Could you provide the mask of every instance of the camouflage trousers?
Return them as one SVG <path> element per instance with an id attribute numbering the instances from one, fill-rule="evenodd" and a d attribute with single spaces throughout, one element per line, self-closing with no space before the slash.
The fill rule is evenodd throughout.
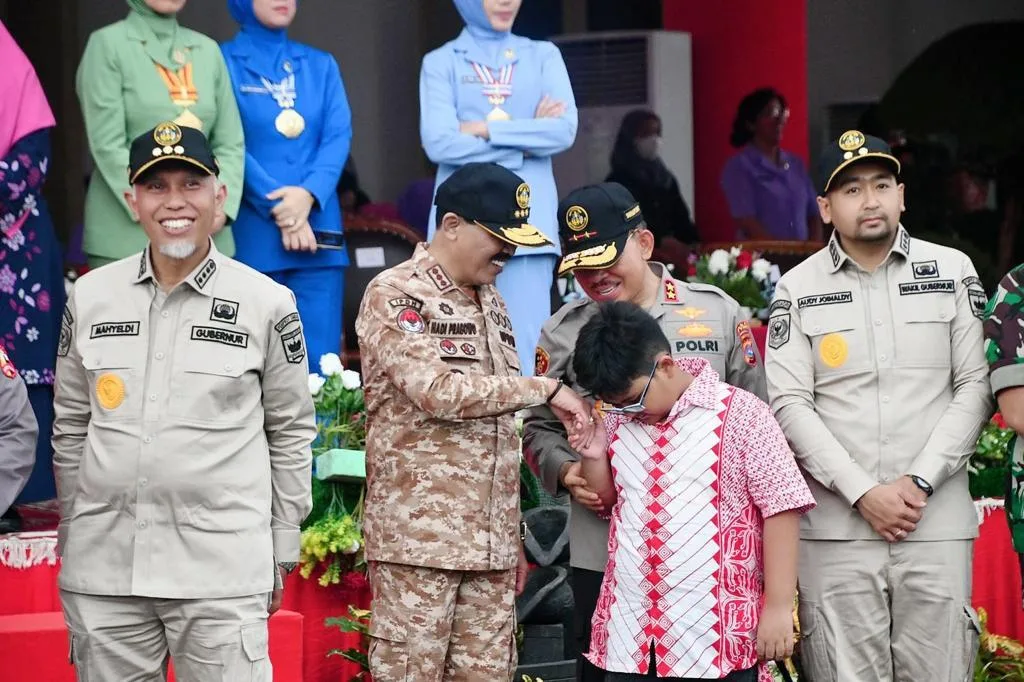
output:
<path id="1" fill-rule="evenodd" d="M 515 569 L 496 571 L 453 571 L 381 562 L 369 562 L 369 573 L 373 596 L 369 652 L 370 671 L 375 682 L 499 682 L 511 680 L 517 663 L 515 640 Z"/>

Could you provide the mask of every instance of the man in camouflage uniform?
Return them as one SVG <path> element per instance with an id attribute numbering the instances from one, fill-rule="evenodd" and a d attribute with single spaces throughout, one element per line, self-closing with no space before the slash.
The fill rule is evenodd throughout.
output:
<path id="1" fill-rule="evenodd" d="M 1018 552 L 1022 575 L 1024 577 L 1024 439 L 1020 438 L 1024 430 L 1024 263 L 1010 271 L 1001 281 L 995 294 L 989 302 L 984 316 L 985 354 L 989 364 L 991 387 L 1004 420 L 1017 434 L 1011 442 L 1010 470 L 1007 485 L 1006 506 L 1014 548 Z"/>
<path id="2" fill-rule="evenodd" d="M 600 301 L 623 300 L 638 304 L 659 320 L 676 356 L 686 355 L 706 358 L 723 379 L 766 400 L 766 382 L 763 366 L 747 321 L 741 317 L 738 303 L 717 287 L 698 283 L 688 283 L 672 278 L 663 264 L 649 262 L 655 241 L 634 198 L 626 188 L 615 182 L 577 188 L 562 201 L 558 210 L 561 238 L 567 254 L 562 260 L 558 274 L 572 272 L 589 297 L 566 304 L 544 325 L 536 352 L 535 375 L 561 379 L 575 388 L 576 378 L 571 365 L 578 332 L 596 312 Z M 526 421 L 524 439 L 527 450 L 539 463 L 542 482 L 552 494 L 568 489 L 572 495 L 570 523 L 570 556 L 576 615 L 575 633 L 582 653 L 589 647 L 591 621 L 607 561 L 609 522 L 596 515 L 601 506 L 580 475 L 579 455 L 569 447 L 563 426 L 544 405 L 532 409 Z M 577 678 L 585 682 L 603 680 L 604 673 L 579 655 Z"/>
<path id="3" fill-rule="evenodd" d="M 528 222 L 530 187 L 515 174 L 495 164 L 467 164 L 442 183 L 436 195 L 438 229 L 429 247 L 420 244 L 410 260 L 378 275 L 367 287 L 356 324 L 362 355 L 369 428 L 367 451 L 366 551 L 373 594 L 369 660 L 375 682 L 488 681 L 510 680 L 516 664 L 514 596 L 525 580 L 526 565 L 521 546 L 519 502 L 519 445 L 513 412 L 547 402 L 579 432 L 593 433 L 588 404 L 550 377 L 521 377 L 516 343 L 506 307 L 493 282 L 518 246 L 538 246 L 551 242 Z"/>

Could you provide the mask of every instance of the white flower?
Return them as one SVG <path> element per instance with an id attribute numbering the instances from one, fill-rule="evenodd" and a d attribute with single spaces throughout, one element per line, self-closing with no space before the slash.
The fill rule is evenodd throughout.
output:
<path id="1" fill-rule="evenodd" d="M 315 373 L 310 373 L 308 377 L 308 387 L 312 396 L 317 396 L 326 382 L 325 378 Z"/>
<path id="2" fill-rule="evenodd" d="M 741 252 L 741 248 L 737 246 L 732 246 L 729 253 L 732 259 L 737 259 Z"/>
<path id="3" fill-rule="evenodd" d="M 32 327 L 25 331 L 25 335 L 28 341 L 33 342 L 37 341 L 39 337 L 39 331 L 36 327 Z"/>
<path id="4" fill-rule="evenodd" d="M 345 389 L 357 389 L 361 387 L 361 378 L 359 373 L 351 370 L 342 370 L 341 377 L 342 384 Z"/>
<path id="5" fill-rule="evenodd" d="M 326 377 L 342 374 L 344 369 L 340 357 L 335 353 L 327 353 L 321 356 L 319 363 L 322 374 Z"/>
<path id="6" fill-rule="evenodd" d="M 751 264 L 750 273 L 753 278 L 758 282 L 762 282 L 766 280 L 771 270 L 771 264 L 766 260 L 762 258 L 758 258 Z"/>
<path id="7" fill-rule="evenodd" d="M 726 274 L 730 268 L 730 257 L 729 253 L 721 249 L 717 249 L 709 256 L 707 266 L 709 273 L 713 275 L 719 275 Z"/>
<path id="8" fill-rule="evenodd" d="M 353 554 L 359 551 L 360 545 L 359 541 L 353 541 L 349 547 L 342 549 L 342 554 Z"/>

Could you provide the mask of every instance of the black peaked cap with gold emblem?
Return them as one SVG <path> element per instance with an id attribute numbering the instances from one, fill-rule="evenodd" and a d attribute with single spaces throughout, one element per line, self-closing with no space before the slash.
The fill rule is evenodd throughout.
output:
<path id="1" fill-rule="evenodd" d="M 129 183 L 134 184 L 141 174 L 162 163 L 172 161 L 188 164 L 196 167 L 208 174 L 219 175 L 219 168 L 207 138 L 200 130 L 186 126 L 180 126 L 172 122 L 163 122 L 135 139 L 131 144 L 129 158 Z"/>
<path id="2" fill-rule="evenodd" d="M 630 233 L 640 225 L 644 219 L 638 203 L 629 190 L 619 183 L 607 182 L 577 188 L 561 201 L 558 208 L 559 234 L 565 255 L 558 268 L 559 276 L 578 268 L 601 269 L 611 267 L 621 256 Z"/>
<path id="3" fill-rule="evenodd" d="M 889 145 L 879 138 L 867 135 L 857 130 L 849 130 L 825 148 L 820 159 L 818 170 L 818 188 L 822 197 L 830 191 L 832 182 L 845 168 L 864 160 L 874 160 L 890 166 L 895 174 L 899 174 L 901 167 L 899 160 L 894 156 Z"/>
<path id="4" fill-rule="evenodd" d="M 515 246 L 536 247 L 553 244 L 537 227 L 528 223 L 530 211 L 530 187 L 520 176 L 502 166 L 492 163 L 470 163 L 459 168 L 438 187 L 434 203 L 440 213 L 451 212 L 485 229 L 499 239 Z"/>

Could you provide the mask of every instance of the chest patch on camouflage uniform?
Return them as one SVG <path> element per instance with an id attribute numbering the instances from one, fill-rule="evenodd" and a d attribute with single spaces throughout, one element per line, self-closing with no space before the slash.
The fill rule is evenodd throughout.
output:
<path id="1" fill-rule="evenodd" d="M 429 334 L 435 336 L 440 336 L 454 338 L 473 338 L 477 337 L 479 333 L 477 325 L 471 321 L 461 320 L 430 320 L 429 325 Z"/>
<path id="2" fill-rule="evenodd" d="M 425 329 L 425 323 L 423 317 L 417 310 L 410 308 L 405 308 L 397 315 L 396 322 L 400 329 L 410 333 L 422 333 Z"/>

